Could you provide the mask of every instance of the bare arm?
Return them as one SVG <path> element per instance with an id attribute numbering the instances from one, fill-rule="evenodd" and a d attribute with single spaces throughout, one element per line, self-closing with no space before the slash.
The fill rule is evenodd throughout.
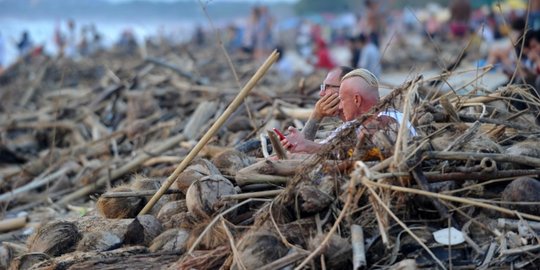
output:
<path id="1" fill-rule="evenodd" d="M 302 134 L 305 139 L 313 141 L 314 139 L 320 123 L 324 117 L 337 115 L 338 111 L 339 98 L 337 94 L 331 94 L 323 97 L 316 103 L 314 111 L 312 112 L 308 121 L 305 126 L 302 130 Z"/>

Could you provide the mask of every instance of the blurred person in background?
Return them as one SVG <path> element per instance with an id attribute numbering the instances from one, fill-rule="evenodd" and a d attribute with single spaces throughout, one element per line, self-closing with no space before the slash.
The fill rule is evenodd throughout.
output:
<path id="1" fill-rule="evenodd" d="M 356 67 L 366 69 L 372 72 L 376 77 L 380 76 L 381 72 L 380 53 L 378 48 L 365 34 L 360 34 L 357 38 L 361 51 L 359 61 Z"/>
<path id="2" fill-rule="evenodd" d="M 75 58 L 77 55 L 77 44 L 76 27 L 75 22 L 73 19 L 69 19 L 67 23 L 68 27 L 68 31 L 66 40 L 65 41 L 65 56 L 69 58 Z"/>
<path id="3" fill-rule="evenodd" d="M 379 47 L 380 43 L 380 39 L 384 28 L 384 16 L 380 10 L 379 3 L 374 0 L 366 0 L 364 5 L 366 9 L 360 20 L 360 24 L 359 28 L 360 32 L 369 37 L 375 46 Z"/>
<path id="4" fill-rule="evenodd" d="M 32 50 L 33 44 L 32 40 L 31 40 L 29 32 L 25 30 L 22 34 L 21 37 L 21 38 L 16 44 L 17 50 L 18 48 L 19 56 L 21 56 L 22 57 L 26 55 Z"/>
<path id="5" fill-rule="evenodd" d="M 329 70 L 335 67 L 335 65 L 332 59 L 331 60 L 330 52 L 325 41 L 322 39 L 318 39 L 316 42 L 315 49 L 316 61 L 315 66 L 316 68 Z"/>
<path id="6" fill-rule="evenodd" d="M 59 57 L 63 57 L 66 43 L 66 39 L 64 35 L 61 30 L 59 22 L 57 22 L 55 26 L 54 37 L 54 42 L 57 49 L 58 55 Z"/>
<path id="7" fill-rule="evenodd" d="M 351 56 L 350 64 L 349 65 L 354 68 L 356 68 L 360 60 L 361 48 L 358 41 L 357 37 L 352 36 L 348 38 L 348 46 Z"/>
<path id="8" fill-rule="evenodd" d="M 472 8 L 468 0 L 452 0 L 450 4 L 450 11 L 451 15 L 450 22 L 450 28 L 451 38 L 464 38 L 469 31 L 469 22 L 472 12 Z"/>

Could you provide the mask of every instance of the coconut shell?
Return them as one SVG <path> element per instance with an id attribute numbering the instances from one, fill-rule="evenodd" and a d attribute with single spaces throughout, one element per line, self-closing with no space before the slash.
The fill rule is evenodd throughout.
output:
<path id="1" fill-rule="evenodd" d="M 171 216 L 169 220 L 163 223 L 163 225 L 165 229 L 178 228 L 188 229 L 190 230 L 198 224 L 200 223 L 198 220 L 192 213 L 188 212 L 182 212 Z"/>
<path id="2" fill-rule="evenodd" d="M 248 117 L 242 116 L 238 116 L 229 121 L 229 122 L 226 126 L 229 131 L 235 133 L 239 131 L 246 130 L 250 130 L 253 128 L 250 121 Z"/>
<path id="3" fill-rule="evenodd" d="M 239 254 L 238 259 L 241 260 L 241 264 L 247 269 L 256 269 L 268 264 L 286 255 L 289 249 L 283 244 L 278 236 L 267 231 L 260 230 L 253 233 L 248 233 L 238 242 L 237 247 Z M 235 261 L 231 269 L 245 269 L 239 266 L 239 262 Z"/>
<path id="4" fill-rule="evenodd" d="M 236 194 L 236 191 L 232 183 L 227 179 L 219 175 L 214 175 L 212 176 L 205 177 L 199 181 L 193 183 L 189 188 L 186 194 L 186 202 L 188 210 L 197 217 L 201 219 L 206 219 L 213 215 L 216 211 L 226 204 L 220 200 L 221 196 L 226 195 Z"/>
<path id="5" fill-rule="evenodd" d="M 107 198 L 102 196 L 97 200 L 96 206 L 98 213 L 104 217 L 109 218 L 117 219 L 128 218 L 133 218 L 141 211 L 145 204 L 145 199 L 138 197 Z M 133 189 L 124 186 L 118 186 L 120 187 L 113 188 L 110 192 L 132 192 Z"/>
<path id="6" fill-rule="evenodd" d="M 161 179 L 157 178 L 148 178 L 141 176 L 136 176 L 132 184 L 131 183 L 131 188 L 136 191 L 152 190 L 157 191 L 161 187 L 162 183 Z M 176 194 L 170 195 L 164 195 L 159 199 L 151 210 L 148 214 L 156 216 L 162 207 L 167 203 L 173 200 L 180 199 L 177 197 L 184 197 Z M 148 197 L 144 198 L 146 204 Z"/>
<path id="7" fill-rule="evenodd" d="M 128 227 L 127 232 L 124 237 L 124 244 L 142 245 L 149 246 L 152 240 L 156 237 L 163 232 L 163 227 L 159 221 L 155 217 L 151 215 L 142 215 L 135 218 Z"/>
<path id="8" fill-rule="evenodd" d="M 506 149 L 505 153 L 511 155 L 527 156 L 531 157 L 540 158 L 540 142 L 536 140 L 528 140 L 526 141 L 520 142 L 513 145 Z"/>
<path id="9" fill-rule="evenodd" d="M 335 234 L 333 234 L 327 244 L 323 247 L 322 252 L 325 256 L 328 269 L 344 269 L 346 265 L 352 256 L 352 249 L 350 241 Z M 312 251 L 319 247 L 323 241 L 326 235 L 318 235 L 311 239 L 308 244 L 310 250 Z"/>
<path id="10" fill-rule="evenodd" d="M 186 212 L 188 211 L 185 200 L 179 200 L 177 201 L 172 201 L 167 203 L 163 205 L 157 215 L 157 219 L 163 224 L 170 220 L 172 216 L 179 213 Z"/>
<path id="11" fill-rule="evenodd" d="M 122 239 L 117 235 L 108 231 L 101 231 L 97 231 L 91 232 L 84 234 L 82 239 L 79 242 L 77 246 L 77 251 L 81 251 L 85 252 L 92 251 L 97 251 L 99 252 L 111 250 L 120 247 L 122 244 Z"/>
<path id="12" fill-rule="evenodd" d="M 149 248 L 151 252 L 164 251 L 185 251 L 186 249 L 187 241 L 189 237 L 189 231 L 182 229 L 169 229 L 161 234 L 153 240 Z"/>
<path id="13" fill-rule="evenodd" d="M 128 227 L 134 219 L 107 219 L 100 216 L 83 216 L 85 217 L 78 218 L 75 222 L 80 232 L 84 235 L 88 233 L 99 232 L 104 231 L 112 233 L 118 237 L 123 240 L 124 235 L 127 233 Z"/>
<path id="14" fill-rule="evenodd" d="M 222 174 L 226 175 L 235 176 L 239 170 L 248 166 L 255 163 L 256 161 L 255 159 L 248 156 L 244 153 L 233 149 L 230 149 L 222 152 L 212 159 L 213 164 L 217 167 Z"/>
<path id="15" fill-rule="evenodd" d="M 186 168 L 178 177 L 176 181 L 178 189 L 186 193 L 188 189 L 192 183 L 202 179 L 206 176 L 217 175 L 221 175 L 219 169 L 213 164 L 209 161 L 205 159 L 197 159 L 191 163 L 191 165 Z"/>
<path id="16" fill-rule="evenodd" d="M 78 242 L 82 237 L 77 227 L 74 223 L 65 221 L 53 221 L 42 226 L 28 239 L 28 247 L 30 252 L 41 252 L 53 257 L 74 251 Z"/>
<path id="17" fill-rule="evenodd" d="M 228 243 L 228 238 L 227 234 L 225 230 L 221 224 L 216 224 L 209 229 L 204 235 L 201 240 L 198 244 L 196 250 L 212 250 L 221 246 Z M 191 248 L 196 242 L 198 238 L 206 229 L 208 225 L 208 222 L 203 223 L 199 223 L 194 226 L 190 233 L 187 243 L 187 248 Z"/>
<path id="18" fill-rule="evenodd" d="M 33 253 L 28 253 L 18 257 L 14 259 L 11 265 L 10 265 L 8 269 L 11 270 L 23 270 L 30 269 L 32 266 L 42 262 L 47 261 L 51 259 L 47 254 L 39 252 L 31 252 Z"/>
<path id="19" fill-rule="evenodd" d="M 502 201 L 517 202 L 536 202 L 540 201 L 540 181 L 529 177 L 519 177 L 511 182 L 505 189 L 502 193 Z M 512 204 L 507 206 L 508 208 L 534 215 L 540 215 L 540 205 L 516 205 Z"/>

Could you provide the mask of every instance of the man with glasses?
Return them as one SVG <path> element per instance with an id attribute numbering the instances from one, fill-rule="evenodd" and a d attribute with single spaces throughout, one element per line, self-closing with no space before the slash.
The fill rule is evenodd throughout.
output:
<path id="1" fill-rule="evenodd" d="M 343 130 L 351 126 L 358 117 L 367 112 L 379 102 L 378 80 L 374 74 L 365 69 L 356 69 L 343 76 L 339 90 L 339 95 L 338 110 L 340 118 L 344 123 L 336 129 L 324 140 L 318 143 L 308 139 L 292 127 L 289 127 L 289 135 L 284 138 L 281 142 L 286 149 L 293 153 L 315 153 L 321 149 L 323 145 L 329 142 L 339 134 Z M 369 119 L 356 131 L 359 138 L 363 137 L 367 134 L 372 134 L 389 126 L 394 125 L 393 131 L 397 131 L 395 124 L 399 125 L 403 120 L 403 114 L 393 109 L 389 109 Z M 407 123 L 411 136 L 417 135 L 414 129 L 408 121 Z"/>
<path id="2" fill-rule="evenodd" d="M 329 72 L 321 85 L 319 94 L 321 98 L 319 100 L 316 104 L 314 109 L 308 121 L 302 131 L 304 138 L 308 140 L 314 140 L 321 121 L 326 117 L 331 117 L 340 116 L 341 114 L 338 107 L 339 103 L 339 94 L 338 96 L 339 89 L 343 76 L 353 70 L 351 67 L 342 66 L 333 69 Z"/>

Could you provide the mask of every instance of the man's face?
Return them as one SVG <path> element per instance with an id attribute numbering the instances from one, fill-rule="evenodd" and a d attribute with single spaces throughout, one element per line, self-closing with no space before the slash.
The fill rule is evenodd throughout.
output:
<path id="1" fill-rule="evenodd" d="M 321 86 L 320 93 L 319 92 L 320 97 L 325 97 L 323 96 L 328 95 L 339 92 L 340 80 L 341 71 L 338 69 L 332 69 L 327 75 Z"/>
<path id="2" fill-rule="evenodd" d="M 350 87 L 351 81 L 344 81 L 341 86 L 339 93 L 340 97 L 339 110 L 339 116 L 342 121 L 350 121 L 356 118 L 360 113 L 360 107 L 362 100 L 361 96 L 355 95 L 346 87 Z"/>

